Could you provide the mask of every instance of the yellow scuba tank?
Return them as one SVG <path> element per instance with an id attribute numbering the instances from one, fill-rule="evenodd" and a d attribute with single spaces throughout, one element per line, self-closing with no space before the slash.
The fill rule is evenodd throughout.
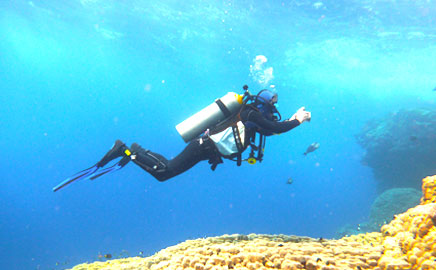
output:
<path id="1" fill-rule="evenodd" d="M 178 132 L 186 143 L 197 137 L 207 129 L 212 127 L 224 120 L 228 117 L 235 113 L 241 108 L 243 101 L 243 96 L 237 94 L 233 92 L 229 92 L 224 96 L 208 106 L 193 115 L 177 125 L 176 128 Z"/>

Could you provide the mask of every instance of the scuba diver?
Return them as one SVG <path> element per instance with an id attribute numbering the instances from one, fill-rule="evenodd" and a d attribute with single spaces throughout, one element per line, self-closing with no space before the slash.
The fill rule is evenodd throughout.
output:
<path id="1" fill-rule="evenodd" d="M 266 89 L 262 90 L 256 95 L 251 95 L 248 90 L 248 86 L 244 85 L 245 94 L 241 95 L 231 92 L 216 101 L 176 126 L 177 131 L 188 144 L 182 152 L 174 158 L 170 160 L 159 154 L 143 148 L 138 143 L 133 143 L 130 148 L 118 139 L 113 146 L 97 164 L 72 176 L 52 189 L 56 191 L 73 182 L 80 179 L 95 179 L 103 175 L 120 169 L 131 161 L 160 181 L 165 181 L 188 170 L 201 161 L 208 160 L 213 172 L 219 163 L 223 163 L 223 158 L 236 161 L 239 167 L 244 160 L 250 164 L 262 161 L 266 137 L 286 132 L 311 119 L 311 114 L 302 107 L 291 117 L 283 121 L 275 105 L 278 100 L 278 95 Z M 252 148 L 248 158 L 242 160 L 242 154 L 248 147 Z M 109 167 L 104 168 L 108 163 L 119 158 L 117 163 Z"/>

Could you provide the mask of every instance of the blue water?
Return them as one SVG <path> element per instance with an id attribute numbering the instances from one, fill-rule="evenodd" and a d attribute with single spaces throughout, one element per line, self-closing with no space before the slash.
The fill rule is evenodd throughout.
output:
<path id="1" fill-rule="evenodd" d="M 0 166 L 0 268 L 9 270 L 30 269 L 65 269 L 82 262 L 97 260 L 97 255 L 109 253 L 115 256 L 135 256 L 141 251 L 147 255 L 187 239 L 236 233 L 290 234 L 315 237 L 332 238 L 341 226 L 366 221 L 376 193 L 376 184 L 370 169 L 359 164 L 364 150 L 357 145 L 354 137 L 365 122 L 401 108 L 435 106 L 436 94 L 432 89 L 436 86 L 436 4 L 435 0 L 395 1 L 262 1 L 258 0 L 228 1 L 187 0 L 151 1 L 80 0 L 74 1 L 4 1 L 0 2 Z M 229 161 L 212 172 L 206 162 L 167 182 L 160 183 L 132 163 L 122 170 L 94 181 L 76 182 L 54 194 L 51 188 L 74 173 L 95 164 L 118 138 L 130 145 L 134 142 L 168 157 L 176 156 L 185 145 L 174 126 L 229 91 L 242 92 L 241 85 L 248 84 L 252 93 L 264 88 L 249 72 L 256 55 L 266 55 L 274 76 L 267 86 L 273 84 L 279 95 L 279 110 L 286 119 L 302 106 L 312 112 L 312 120 L 285 134 L 268 138 L 264 161 L 260 164 L 237 166 Z M 314 141 L 320 142 L 321 149 L 305 157 L 301 154 Z M 285 184 L 289 176 L 295 180 L 292 185 Z"/>

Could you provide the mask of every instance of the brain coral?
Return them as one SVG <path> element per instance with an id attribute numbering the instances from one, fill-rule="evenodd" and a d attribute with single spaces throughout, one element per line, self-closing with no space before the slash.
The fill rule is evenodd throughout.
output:
<path id="1" fill-rule="evenodd" d="M 380 233 L 369 233 L 344 237 L 338 240 L 329 240 L 281 235 L 227 235 L 187 241 L 162 250 L 152 256 L 145 258 L 138 257 L 76 265 L 73 270 L 113 270 L 117 269 L 132 270 L 158 270 L 162 269 L 175 270 L 183 269 L 198 270 L 219 270 L 224 269 L 253 270 L 280 269 L 335 270 L 367 269 L 382 270 L 417 270 L 436 269 L 436 192 L 434 188 L 436 184 L 436 176 L 424 178 L 423 188 L 424 195 L 421 200 L 421 204 L 396 216 L 392 222 L 383 226 Z"/>

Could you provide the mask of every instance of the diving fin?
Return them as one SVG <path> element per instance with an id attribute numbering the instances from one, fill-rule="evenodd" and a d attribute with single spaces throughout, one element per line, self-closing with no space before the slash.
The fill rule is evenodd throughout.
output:
<path id="1" fill-rule="evenodd" d="M 79 172 L 75 174 L 61 183 L 55 187 L 53 189 L 54 192 L 77 180 L 84 179 L 85 179 L 92 175 L 99 169 L 98 165 L 94 165 L 94 166 Z"/>
<path id="2" fill-rule="evenodd" d="M 88 178 L 91 180 L 93 180 L 101 176 L 106 174 L 120 169 L 126 165 L 130 160 L 130 156 L 125 156 L 117 163 L 109 167 L 98 171 L 91 175 L 92 176 Z"/>
<path id="3" fill-rule="evenodd" d="M 125 145 L 121 140 L 117 140 L 113 146 L 99 162 L 93 166 L 89 168 L 79 172 L 67 179 L 52 189 L 54 192 L 77 180 L 84 179 L 90 179 L 92 180 L 110 172 L 118 170 L 125 166 L 131 159 L 131 153 L 129 149 Z M 111 161 L 122 156 L 120 161 L 110 167 L 103 169 L 104 166 Z"/>

